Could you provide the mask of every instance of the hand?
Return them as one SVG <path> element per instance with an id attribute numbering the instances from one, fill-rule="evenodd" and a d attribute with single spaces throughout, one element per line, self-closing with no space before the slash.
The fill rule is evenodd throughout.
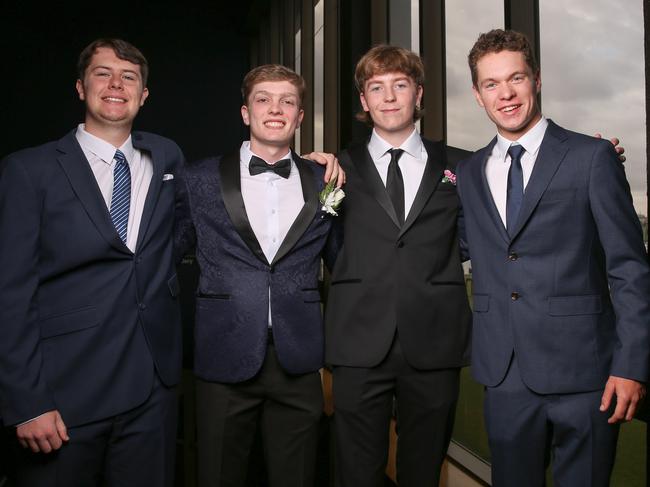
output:
<path id="1" fill-rule="evenodd" d="M 41 452 L 48 453 L 61 447 L 63 443 L 69 441 L 69 437 L 67 433 L 67 429 L 58 411 L 55 410 L 47 412 L 33 420 L 16 427 L 16 433 L 18 440 L 22 447 L 29 448 L 35 453 Z"/>
<path id="2" fill-rule="evenodd" d="M 327 184 L 331 179 L 337 179 L 337 187 L 341 187 L 345 182 L 345 173 L 339 164 L 335 155 L 330 153 L 317 152 L 313 152 L 300 157 L 311 160 L 321 165 L 326 165 L 324 180 Z"/>
<path id="3" fill-rule="evenodd" d="M 604 412 L 609 408 L 612 401 L 613 395 L 616 395 L 616 407 L 612 416 L 608 419 L 608 423 L 612 424 L 632 420 L 638 407 L 646 394 L 646 386 L 638 381 L 612 376 L 610 376 L 606 384 L 604 392 L 601 401 L 600 411 Z"/>
<path id="4" fill-rule="evenodd" d="M 614 137 L 609 140 L 613 144 L 616 151 L 618 155 L 619 161 L 623 163 L 624 162 L 626 161 L 626 157 L 624 156 L 625 148 L 621 146 L 619 146 L 620 142 L 618 138 Z M 594 136 L 597 138 L 602 138 L 602 134 L 598 133 L 597 132 Z"/>

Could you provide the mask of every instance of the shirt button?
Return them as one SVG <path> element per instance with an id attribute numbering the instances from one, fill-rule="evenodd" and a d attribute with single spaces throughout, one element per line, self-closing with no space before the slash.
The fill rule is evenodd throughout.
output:
<path id="1" fill-rule="evenodd" d="M 511 295 L 511 300 L 514 301 L 518 300 L 520 296 L 519 293 L 515 292 L 512 292 Z"/>
<path id="2" fill-rule="evenodd" d="M 144 303 L 140 303 L 139 305 L 139 309 L 141 310 L 145 310 L 146 309 L 146 305 Z"/>
<path id="3" fill-rule="evenodd" d="M 276 212 L 275 208 L 274 210 L 273 208 L 271 211 L 272 214 L 275 214 Z"/>

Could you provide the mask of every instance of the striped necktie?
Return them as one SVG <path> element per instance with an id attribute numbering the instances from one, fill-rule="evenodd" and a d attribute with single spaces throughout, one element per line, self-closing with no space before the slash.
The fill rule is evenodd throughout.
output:
<path id="1" fill-rule="evenodd" d="M 110 208 L 110 217 L 122 241 L 126 244 L 127 238 L 127 229 L 129 216 L 131 189 L 131 178 L 129 166 L 124 154 L 118 149 L 113 157 L 116 162 L 113 173 L 114 176 L 113 189 Z"/>

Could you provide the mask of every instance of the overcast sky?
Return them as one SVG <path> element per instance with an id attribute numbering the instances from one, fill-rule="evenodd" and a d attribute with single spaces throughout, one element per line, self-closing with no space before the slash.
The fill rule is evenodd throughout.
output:
<path id="1" fill-rule="evenodd" d="M 626 150 L 626 170 L 638 213 L 646 214 L 646 199 L 645 94 L 643 44 L 643 19 L 642 0 L 627 0 L 623 9 L 620 3 L 607 0 L 571 0 L 570 5 L 560 0 L 540 0 L 541 60 L 543 114 L 566 128 L 589 134 L 601 131 L 606 137 L 619 136 Z M 447 85 L 448 141 L 450 145 L 471 149 L 481 148 L 495 135 L 494 127 L 472 97 L 470 76 L 466 60 L 467 53 L 480 33 L 495 28 L 503 28 L 503 0 L 454 0 L 446 3 L 447 49 Z"/>

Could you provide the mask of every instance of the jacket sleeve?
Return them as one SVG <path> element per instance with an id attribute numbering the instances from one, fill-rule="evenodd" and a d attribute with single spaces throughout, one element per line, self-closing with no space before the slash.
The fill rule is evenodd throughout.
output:
<path id="1" fill-rule="evenodd" d="M 616 153 L 609 142 L 599 141 L 594 152 L 590 173 L 589 186 L 590 207 L 598 230 L 598 235 L 606 256 L 606 265 L 612 301 L 615 311 L 618 342 L 614 352 L 610 375 L 647 382 L 650 362 L 650 278 L 646 250 L 643 243 L 641 227 L 633 205 L 629 186 L 625 176 L 624 166 L 619 162 Z"/>
<path id="2" fill-rule="evenodd" d="M 0 413 L 5 424 L 14 425 L 35 417 L 45 412 L 56 408 L 42 373 L 42 358 L 36 294 L 39 283 L 39 245 L 41 221 L 41 199 L 21 160 L 16 156 L 11 156 L 0 163 L 0 366 Z"/>

